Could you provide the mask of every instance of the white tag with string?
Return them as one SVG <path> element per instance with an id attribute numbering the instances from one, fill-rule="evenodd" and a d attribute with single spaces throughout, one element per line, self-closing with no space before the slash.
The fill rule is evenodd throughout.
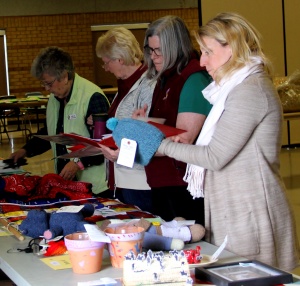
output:
<path id="1" fill-rule="evenodd" d="M 212 260 L 216 260 L 219 256 L 226 246 L 228 239 L 228 237 L 227 234 L 223 242 L 219 248 L 217 250 L 212 256 Z"/>
<path id="2" fill-rule="evenodd" d="M 121 141 L 120 151 L 118 157 L 117 164 L 125 166 L 131 168 L 133 167 L 136 151 L 137 147 L 137 143 L 136 141 L 124 138 Z"/>

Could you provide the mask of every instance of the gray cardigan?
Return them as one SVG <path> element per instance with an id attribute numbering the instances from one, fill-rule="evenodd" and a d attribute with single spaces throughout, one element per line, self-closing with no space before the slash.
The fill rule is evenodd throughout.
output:
<path id="1" fill-rule="evenodd" d="M 208 146 L 199 146 L 175 143 L 168 140 L 163 141 L 158 151 L 175 159 L 201 166 L 207 169 L 205 177 L 204 189 L 205 195 L 205 215 L 206 241 L 219 246 L 228 234 L 228 243 L 226 249 L 249 259 L 255 259 L 285 270 L 289 271 L 296 267 L 299 259 L 299 248 L 295 230 L 294 220 L 286 197 L 284 184 L 279 171 L 279 156 L 281 145 L 282 111 L 279 98 L 270 79 L 263 73 L 259 73 L 250 76 L 230 92 L 226 101 L 224 112 L 219 120 L 214 134 Z"/>
<path id="2" fill-rule="evenodd" d="M 123 99 L 118 106 L 116 112 L 115 116 L 119 119 L 130 118 L 135 110 L 142 108 L 146 104 L 148 105 L 147 116 L 151 107 L 153 91 L 157 82 L 150 80 L 146 78 L 146 71 L 141 77 L 132 87 L 128 93 Z M 114 169 L 115 183 L 116 187 L 130 189 L 143 190 L 147 190 L 151 187 L 148 185 L 145 171 L 144 166 L 136 163 L 134 164 L 133 168 L 125 167 L 114 162 Z"/>

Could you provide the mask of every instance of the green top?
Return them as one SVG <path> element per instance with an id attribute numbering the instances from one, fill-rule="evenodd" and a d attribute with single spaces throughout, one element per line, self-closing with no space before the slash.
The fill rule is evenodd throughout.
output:
<path id="1" fill-rule="evenodd" d="M 179 104 L 178 113 L 189 112 L 197 113 L 202 114 L 207 116 L 212 106 L 203 96 L 202 91 L 204 89 L 210 84 L 211 78 L 207 72 L 198 72 L 191 75 L 186 81 L 182 89 L 180 96 L 180 100 Z"/>

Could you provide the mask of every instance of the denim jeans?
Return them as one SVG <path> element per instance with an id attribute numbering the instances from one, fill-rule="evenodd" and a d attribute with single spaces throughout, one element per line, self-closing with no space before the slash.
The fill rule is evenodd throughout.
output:
<path id="1" fill-rule="evenodd" d="M 141 210 L 149 212 L 152 212 L 152 191 L 150 190 L 144 190 L 126 189 L 122 189 L 123 202 L 127 204 L 131 204 L 136 206 L 140 208 Z"/>

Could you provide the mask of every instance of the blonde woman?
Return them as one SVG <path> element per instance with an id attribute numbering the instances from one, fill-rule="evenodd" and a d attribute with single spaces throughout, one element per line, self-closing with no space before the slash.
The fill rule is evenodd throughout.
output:
<path id="1" fill-rule="evenodd" d="M 146 78 L 145 74 L 147 67 L 142 63 L 143 55 L 138 42 L 132 32 L 123 27 L 111 29 L 99 38 L 96 47 L 96 53 L 98 57 L 102 59 L 105 71 L 113 73 L 118 80 L 118 92 L 114 98 L 111 106 L 108 112 L 109 117 L 126 118 L 130 118 L 134 110 L 141 108 L 145 105 L 151 105 L 153 91 L 155 84 L 155 80 L 154 82 Z M 124 167 L 115 163 L 118 157 L 119 150 L 113 150 L 103 146 L 102 151 L 104 155 L 109 161 L 109 186 L 111 190 L 120 189 L 116 196 L 126 203 L 136 205 L 145 211 L 152 211 L 152 205 L 151 190 L 147 182 L 144 167 L 136 163 L 132 169 Z M 89 123 L 92 123 L 91 117 Z"/>
<path id="2" fill-rule="evenodd" d="M 245 18 L 233 13 L 221 13 L 199 29 L 196 38 L 200 46 L 201 54 L 200 65 L 205 67 L 214 80 L 203 92 L 205 97 L 214 105 L 206 120 L 195 145 L 182 144 L 165 139 L 158 150 L 158 152 L 188 163 L 185 179 L 188 183 L 188 189 L 193 197 L 205 197 L 205 218 L 206 236 L 205 240 L 218 246 L 228 237 L 227 249 L 241 256 L 261 261 L 288 271 L 296 267 L 299 260 L 299 250 L 292 213 L 286 197 L 284 184 L 279 171 L 279 155 L 281 144 L 282 110 L 278 96 L 270 78 L 270 64 L 262 50 L 259 33 Z M 173 139 L 180 142 L 180 138 Z"/>

